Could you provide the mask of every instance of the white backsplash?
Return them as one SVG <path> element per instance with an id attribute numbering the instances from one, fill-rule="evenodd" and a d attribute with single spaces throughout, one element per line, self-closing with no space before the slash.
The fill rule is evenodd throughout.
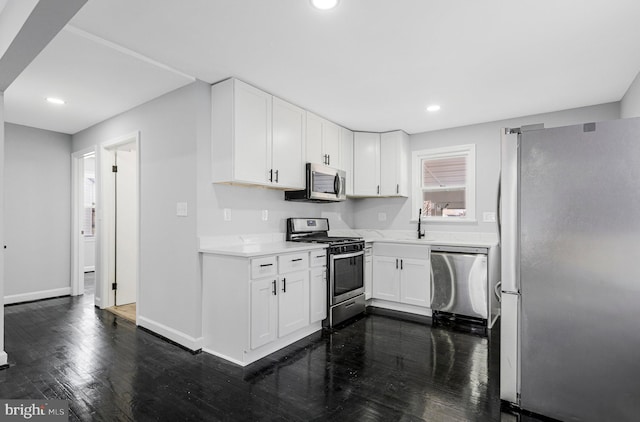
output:
<path id="1" fill-rule="evenodd" d="M 389 230 L 367 229 L 359 229 L 355 230 L 331 230 L 329 235 L 336 236 L 358 236 L 362 237 L 367 241 L 382 239 L 408 240 L 417 239 L 417 231 L 413 230 Z M 440 241 L 449 243 L 458 241 L 467 243 L 470 242 L 497 243 L 498 239 L 496 233 L 472 232 L 428 232 L 424 240 L 431 241 Z"/>

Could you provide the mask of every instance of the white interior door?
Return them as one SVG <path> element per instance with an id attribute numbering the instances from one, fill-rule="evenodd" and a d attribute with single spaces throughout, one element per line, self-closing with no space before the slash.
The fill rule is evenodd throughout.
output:
<path id="1" fill-rule="evenodd" d="M 116 152 L 117 167 L 116 180 L 116 213 L 115 217 L 116 221 L 115 273 L 117 286 L 115 300 L 117 306 L 136 302 L 136 298 L 138 250 L 137 205 L 137 191 L 136 178 L 137 152 L 134 146 L 122 146 Z"/>

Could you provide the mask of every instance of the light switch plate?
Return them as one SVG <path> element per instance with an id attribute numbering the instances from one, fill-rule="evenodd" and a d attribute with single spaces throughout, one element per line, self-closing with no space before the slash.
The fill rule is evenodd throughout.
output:
<path id="1" fill-rule="evenodd" d="M 378 214 L 378 221 L 386 221 L 387 217 L 386 213 L 382 212 L 381 212 L 379 213 Z"/>
<path id="2" fill-rule="evenodd" d="M 231 216 L 231 209 L 227 208 L 223 209 L 224 221 L 231 221 L 232 217 Z"/>
<path id="3" fill-rule="evenodd" d="M 268 219 L 268 210 L 264 209 L 266 210 L 262 210 L 262 221 L 267 221 Z"/>
<path id="4" fill-rule="evenodd" d="M 185 217 L 188 216 L 188 206 L 186 202 L 177 202 L 176 205 L 176 215 L 181 217 Z"/>

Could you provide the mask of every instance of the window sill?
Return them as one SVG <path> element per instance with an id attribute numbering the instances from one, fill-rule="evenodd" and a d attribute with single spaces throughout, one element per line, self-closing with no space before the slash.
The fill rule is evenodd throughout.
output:
<path id="1" fill-rule="evenodd" d="M 466 219 L 444 218 L 432 218 L 428 219 L 422 218 L 422 224 L 433 224 L 431 223 L 440 224 L 458 224 L 462 225 L 469 224 L 477 224 L 479 220 L 473 219 Z M 410 222 L 418 224 L 418 219 L 411 219 Z"/>

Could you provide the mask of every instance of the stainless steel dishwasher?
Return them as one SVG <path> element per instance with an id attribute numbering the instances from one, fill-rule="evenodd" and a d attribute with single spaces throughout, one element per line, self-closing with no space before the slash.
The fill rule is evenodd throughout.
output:
<path id="1" fill-rule="evenodd" d="M 431 280 L 432 286 L 431 307 L 435 320 L 441 317 L 454 318 L 461 318 L 479 322 L 486 326 L 489 312 L 488 297 L 489 291 L 487 258 L 488 248 L 472 247 L 444 246 L 434 245 L 431 249 Z"/>

